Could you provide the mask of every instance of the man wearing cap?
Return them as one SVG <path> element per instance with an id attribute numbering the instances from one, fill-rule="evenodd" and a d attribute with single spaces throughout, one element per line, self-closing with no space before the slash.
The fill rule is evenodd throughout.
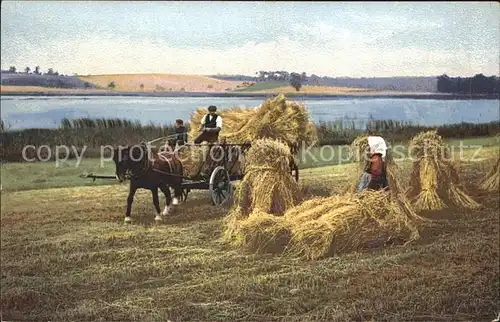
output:
<path id="1" fill-rule="evenodd" d="M 183 146 L 187 141 L 187 136 L 186 129 L 183 123 L 183 120 L 181 119 L 177 119 L 174 128 L 175 126 L 176 140 L 176 145 L 179 146 Z"/>
<path id="2" fill-rule="evenodd" d="M 202 118 L 200 130 L 202 132 L 194 141 L 195 144 L 199 144 L 205 141 L 209 142 L 209 143 L 218 141 L 217 140 L 222 127 L 222 120 L 221 116 L 216 113 L 217 107 L 212 105 L 207 108 L 209 113 Z"/>

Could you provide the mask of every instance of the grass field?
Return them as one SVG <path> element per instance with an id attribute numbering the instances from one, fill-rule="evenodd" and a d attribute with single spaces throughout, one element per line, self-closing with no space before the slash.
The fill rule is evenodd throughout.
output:
<path id="1" fill-rule="evenodd" d="M 270 90 L 278 88 L 280 88 L 287 85 L 289 83 L 285 82 L 275 82 L 269 81 L 271 82 L 256 83 L 253 85 L 249 86 L 245 88 L 241 88 L 236 90 L 237 91 L 249 92 L 253 92 L 265 90 Z"/>
<path id="2" fill-rule="evenodd" d="M 473 196 L 486 207 L 476 212 L 453 211 L 424 214 L 435 221 L 420 227 L 422 238 L 415 243 L 309 262 L 287 257 L 244 253 L 221 242 L 224 216 L 229 208 L 211 206 L 207 191 L 193 191 L 187 203 L 178 206 L 161 225 L 153 224 L 153 208 L 150 192 L 138 191 L 132 211 L 134 224 L 126 227 L 123 223 L 127 184 L 101 186 L 95 186 L 2 192 L 1 217 L 1 311 L 3 320 L 188 321 L 230 320 L 235 321 L 349 321 L 355 320 L 398 321 L 490 321 L 499 313 L 499 308 L 498 194 L 487 195 L 471 189 Z M 350 165 L 342 165 L 302 170 L 302 184 L 310 186 L 314 194 L 321 195 L 339 191 L 349 183 L 346 176 Z M 460 172 L 469 186 L 476 184 L 484 167 L 489 167 L 497 149 L 493 147 L 481 151 L 480 156 L 489 160 L 485 163 L 464 162 Z M 20 165 L 16 173 L 13 168 L 3 168 L 2 175 L 16 176 L 19 181 L 28 181 L 29 165 Z M 470 150 L 464 156 L 469 157 L 476 151 Z M 60 185 L 72 184 L 61 179 Z"/>
<path id="3" fill-rule="evenodd" d="M 79 76 L 82 81 L 95 85 L 98 88 L 91 88 L 87 89 L 81 88 L 62 88 L 35 86 L 26 86 L 0 85 L 0 93 L 79 93 L 83 94 L 88 93 L 102 93 L 103 95 L 109 92 L 204 92 L 226 92 L 271 93 L 275 94 L 280 93 L 327 94 L 359 94 L 368 93 L 393 94 L 399 92 L 393 92 L 387 91 L 383 92 L 366 89 L 334 86 L 325 86 L 303 85 L 298 93 L 288 82 L 271 82 L 257 83 L 251 86 L 243 85 L 243 82 L 237 81 L 226 81 L 204 76 L 192 75 L 150 74 L 121 74 L 113 75 L 101 75 Z M 113 89 L 107 86 L 113 81 L 115 86 Z"/>
<path id="4" fill-rule="evenodd" d="M 259 93 L 279 93 L 288 94 L 292 93 L 297 94 L 297 93 L 310 94 L 350 94 L 377 93 L 377 91 L 368 89 L 346 87 L 332 86 L 326 86 L 304 85 L 302 86 L 299 91 L 298 91 L 289 84 L 285 84 L 278 87 L 263 88 L 253 91 Z M 390 92 L 388 91 L 383 93 L 390 94 L 397 93 L 399 92 Z"/>
<path id="5" fill-rule="evenodd" d="M 290 85 L 289 86 L 289 82 L 271 82 L 260 83 L 244 88 L 238 89 L 235 91 L 243 92 L 266 93 L 271 93 L 275 94 L 280 93 L 286 94 L 293 93 L 320 94 L 336 94 L 359 93 L 372 93 L 375 91 L 367 89 L 355 88 L 332 86 L 325 86 L 303 85 L 300 89 L 300 91 L 295 91 L 297 90 Z"/>

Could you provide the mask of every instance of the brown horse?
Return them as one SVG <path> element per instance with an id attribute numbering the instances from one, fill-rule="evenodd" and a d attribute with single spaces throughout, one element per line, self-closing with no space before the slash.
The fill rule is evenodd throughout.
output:
<path id="1" fill-rule="evenodd" d="M 140 188 L 152 191 L 153 202 L 157 213 L 155 219 L 157 221 L 161 221 L 158 188 L 165 194 L 166 205 L 161 215 L 168 215 L 170 204 L 177 205 L 182 195 L 182 177 L 183 171 L 182 164 L 178 158 L 176 158 L 172 152 L 161 152 L 151 149 L 144 143 L 140 143 L 131 147 L 127 146 L 115 148 L 113 152 L 113 158 L 116 168 L 116 177 L 122 183 L 128 175 L 130 179 L 129 193 L 127 200 L 127 207 L 125 217 L 125 223 L 131 223 L 130 213 L 135 193 Z M 172 201 L 170 187 L 174 188 L 175 196 Z"/>

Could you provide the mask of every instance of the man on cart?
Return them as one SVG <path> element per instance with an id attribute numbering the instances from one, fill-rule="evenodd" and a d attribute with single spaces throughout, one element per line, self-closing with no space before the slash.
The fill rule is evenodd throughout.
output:
<path id="1" fill-rule="evenodd" d="M 184 146 L 187 141 L 187 132 L 182 119 L 177 119 L 174 127 L 176 136 L 175 137 L 175 146 Z"/>
<path id="2" fill-rule="evenodd" d="M 212 105 L 208 107 L 208 113 L 203 117 L 201 121 L 201 125 L 199 130 L 201 133 L 194 141 L 195 144 L 199 144 L 205 141 L 210 143 L 218 141 L 219 134 L 221 130 L 222 126 L 222 117 L 216 113 L 217 107 Z"/>

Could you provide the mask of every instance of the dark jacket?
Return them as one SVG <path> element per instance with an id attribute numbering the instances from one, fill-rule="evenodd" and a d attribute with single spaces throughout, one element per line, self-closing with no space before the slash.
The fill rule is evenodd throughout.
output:
<path id="1" fill-rule="evenodd" d="M 186 129 L 184 126 L 180 126 L 175 128 L 176 138 L 176 142 L 180 145 L 184 145 L 187 141 L 187 134 Z"/>

